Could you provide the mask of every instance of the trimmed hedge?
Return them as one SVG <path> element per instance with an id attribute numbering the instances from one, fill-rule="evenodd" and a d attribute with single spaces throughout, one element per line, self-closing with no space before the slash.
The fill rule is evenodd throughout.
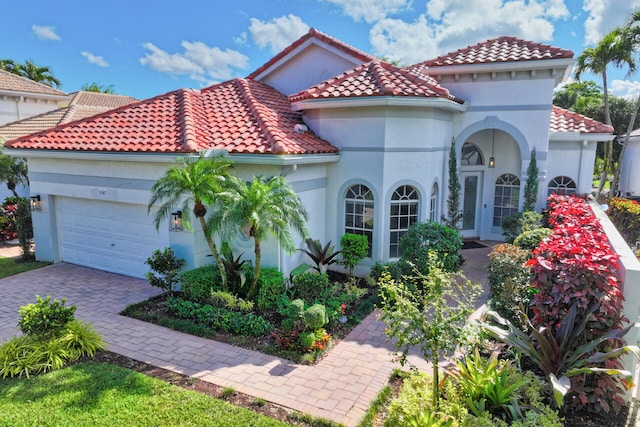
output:
<path id="1" fill-rule="evenodd" d="M 629 245 L 633 247 L 636 242 L 640 240 L 640 203 L 632 200 L 619 198 L 611 198 L 608 205 L 607 214 L 622 236 Z"/>

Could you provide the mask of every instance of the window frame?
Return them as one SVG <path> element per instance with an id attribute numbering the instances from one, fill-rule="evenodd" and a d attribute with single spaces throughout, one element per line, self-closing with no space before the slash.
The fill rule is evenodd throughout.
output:
<path id="1" fill-rule="evenodd" d="M 396 187 L 392 193 L 389 205 L 389 243 L 388 247 L 389 253 L 389 258 L 397 258 L 401 256 L 401 252 L 399 246 L 399 240 L 408 230 L 411 225 L 419 221 L 420 205 L 420 192 L 415 186 L 408 184 L 404 184 Z M 394 208 L 398 209 L 394 214 Z"/>

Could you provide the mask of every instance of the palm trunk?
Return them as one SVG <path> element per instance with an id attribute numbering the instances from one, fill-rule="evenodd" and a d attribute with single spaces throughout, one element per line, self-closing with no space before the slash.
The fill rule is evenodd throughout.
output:
<path id="1" fill-rule="evenodd" d="M 255 262 L 255 266 L 254 277 L 250 286 L 250 287 L 246 297 L 250 299 L 253 295 L 258 280 L 260 275 L 261 269 L 261 254 L 260 239 L 254 235 L 254 244 Z"/>
<path id="2" fill-rule="evenodd" d="M 596 198 L 599 198 L 602 192 L 608 177 L 608 173 L 613 170 L 612 153 L 613 148 L 612 141 L 605 141 L 604 146 L 604 153 L 603 172 L 600 178 L 598 189 L 596 194 Z M 603 84 L 603 100 L 604 106 L 605 124 L 611 125 L 607 79 L 606 69 L 602 72 Z M 611 195 L 611 188 L 610 190 L 610 197 Z"/>
<path id="3" fill-rule="evenodd" d="M 638 111 L 640 108 L 640 94 L 636 101 L 636 105 L 629 123 L 627 129 L 625 137 L 623 141 L 621 151 L 619 155 L 618 162 L 618 167 L 614 176 L 613 182 L 611 187 L 611 191 L 614 196 L 617 191 L 619 183 L 620 173 L 621 168 L 623 160 L 630 136 L 630 135 L 633 130 L 635 123 Z"/>
<path id="4" fill-rule="evenodd" d="M 206 240 L 209 247 L 220 272 L 221 277 L 222 281 L 223 290 L 228 292 L 228 286 L 226 272 L 225 268 L 218 251 L 215 243 L 207 231 L 206 222 L 203 216 L 199 216 L 200 223 Z"/>
<path id="5" fill-rule="evenodd" d="M 439 349 L 436 347 L 432 349 L 432 358 L 433 370 L 432 374 L 433 378 L 432 391 L 433 395 L 432 396 L 432 411 L 437 411 L 438 407 L 439 395 L 439 364 L 438 366 L 439 358 Z"/>

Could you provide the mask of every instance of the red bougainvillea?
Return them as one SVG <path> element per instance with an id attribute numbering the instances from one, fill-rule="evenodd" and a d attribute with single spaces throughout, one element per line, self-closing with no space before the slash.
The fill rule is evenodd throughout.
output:
<path id="1" fill-rule="evenodd" d="M 576 302 L 582 311 L 598 302 L 601 306 L 589 319 L 585 333 L 579 344 L 603 335 L 609 330 L 622 328 L 627 321 L 622 315 L 623 301 L 622 285 L 617 274 L 617 256 L 599 222 L 585 199 L 575 196 L 551 195 L 548 201 L 549 222 L 553 227 L 552 235 L 546 239 L 534 250 L 532 259 L 526 263 L 533 271 L 532 287 L 537 291 L 530 306 L 534 315 L 532 322 L 536 327 L 545 326 L 554 329 L 565 315 L 570 306 Z M 611 377 L 593 376 L 593 378 L 575 377 L 571 387 L 577 392 L 572 401 L 577 407 L 600 411 L 619 410 L 624 403 L 622 396 L 623 390 Z M 606 367 L 620 367 L 620 360 L 614 359 Z M 617 342 L 610 345 L 618 345 L 623 343 Z"/>

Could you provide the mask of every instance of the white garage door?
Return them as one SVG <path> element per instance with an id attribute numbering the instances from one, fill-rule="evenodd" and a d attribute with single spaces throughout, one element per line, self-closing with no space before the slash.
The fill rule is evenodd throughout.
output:
<path id="1" fill-rule="evenodd" d="M 154 250 L 168 246 L 168 230 L 161 228 L 159 232 L 154 228 L 152 216 L 148 216 L 146 205 L 129 204 L 76 198 L 59 198 L 56 204 L 61 260 L 66 262 L 136 277 L 143 277 L 150 268 L 144 263 Z"/>

